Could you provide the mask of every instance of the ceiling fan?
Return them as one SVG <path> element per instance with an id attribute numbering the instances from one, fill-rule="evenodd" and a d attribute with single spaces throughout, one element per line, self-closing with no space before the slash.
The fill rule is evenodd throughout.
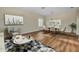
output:
<path id="1" fill-rule="evenodd" d="M 75 7 L 71 7 L 69 8 L 73 8 Z"/>
<path id="2" fill-rule="evenodd" d="M 41 7 L 41 9 L 45 9 L 47 7 Z"/>

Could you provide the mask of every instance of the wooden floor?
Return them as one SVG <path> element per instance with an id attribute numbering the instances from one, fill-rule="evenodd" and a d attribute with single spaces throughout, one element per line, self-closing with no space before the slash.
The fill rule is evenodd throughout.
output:
<path id="1" fill-rule="evenodd" d="M 78 52 L 79 50 L 79 44 L 78 37 L 74 36 L 70 36 L 66 35 L 62 34 L 64 35 L 60 34 L 56 34 L 52 33 L 48 32 L 50 33 L 38 32 L 36 33 L 31 33 L 31 35 L 34 39 L 39 41 L 43 44 L 48 46 L 54 49 L 56 50 L 54 51 L 61 52 Z"/>

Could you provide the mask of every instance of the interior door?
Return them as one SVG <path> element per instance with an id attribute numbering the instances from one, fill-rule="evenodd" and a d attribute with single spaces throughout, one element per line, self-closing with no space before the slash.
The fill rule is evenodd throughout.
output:
<path id="1" fill-rule="evenodd" d="M 77 29 L 76 34 L 79 35 L 79 17 L 77 17 Z"/>
<path id="2" fill-rule="evenodd" d="M 4 33 L 0 33 L 0 52 L 5 52 L 5 48 L 4 41 Z"/>

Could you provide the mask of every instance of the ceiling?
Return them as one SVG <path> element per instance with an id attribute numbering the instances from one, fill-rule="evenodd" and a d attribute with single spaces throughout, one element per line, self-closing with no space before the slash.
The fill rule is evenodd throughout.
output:
<path id="1" fill-rule="evenodd" d="M 72 8 L 74 7 L 22 7 L 21 9 L 27 10 L 32 12 L 37 13 L 44 16 L 48 16 L 48 15 L 60 13 L 69 11 L 74 10 L 76 10 L 76 7 Z"/>

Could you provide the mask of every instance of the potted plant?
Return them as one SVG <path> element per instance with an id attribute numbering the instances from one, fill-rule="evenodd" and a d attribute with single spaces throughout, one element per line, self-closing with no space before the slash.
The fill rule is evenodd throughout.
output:
<path id="1" fill-rule="evenodd" d="M 76 29 L 76 24 L 75 23 L 71 23 L 69 26 L 71 27 L 71 31 L 73 34 Z"/>

